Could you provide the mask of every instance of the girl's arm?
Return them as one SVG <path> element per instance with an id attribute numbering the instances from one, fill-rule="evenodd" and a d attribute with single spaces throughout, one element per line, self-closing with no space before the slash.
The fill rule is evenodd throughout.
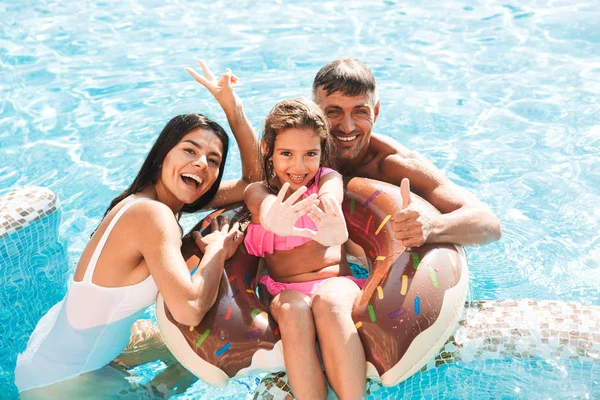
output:
<path id="1" fill-rule="evenodd" d="M 329 246 L 340 245 L 346 242 L 348 238 L 347 228 L 341 206 L 343 198 L 343 180 L 339 173 L 332 171 L 322 177 L 319 182 L 319 199 L 320 203 L 319 207 L 314 206 L 309 213 L 309 217 L 313 220 L 317 228 L 317 233 L 312 239 L 325 246 Z"/>
<path id="2" fill-rule="evenodd" d="M 199 74 L 191 68 L 186 69 L 198 82 L 207 88 L 219 103 L 226 115 L 229 124 L 240 150 L 242 166 L 242 179 L 227 180 L 222 182 L 216 195 L 209 205 L 209 208 L 215 208 L 231 203 L 244 200 L 244 191 L 248 183 L 260 180 L 261 176 L 260 172 L 258 139 L 251 125 L 244 112 L 241 100 L 235 93 L 232 86 L 238 79 L 228 68 L 218 81 L 203 60 L 198 60 L 204 73 L 204 77 Z"/>
<path id="3" fill-rule="evenodd" d="M 247 207 L 251 214 L 252 218 L 252 223 L 260 224 L 260 214 L 261 206 L 265 201 L 265 205 L 271 204 L 276 200 L 276 196 L 270 193 L 266 186 L 261 182 L 250 183 L 247 187 L 246 186 L 244 200 Z"/>
<path id="4" fill-rule="evenodd" d="M 337 203 L 341 205 L 343 198 L 344 194 L 343 185 L 343 181 L 342 177 L 339 173 L 335 171 L 331 171 L 325 175 L 320 178 L 319 183 L 318 197 L 320 198 L 324 196 L 330 196 L 331 199 L 336 201 Z"/>
<path id="5" fill-rule="evenodd" d="M 136 244 L 155 282 L 176 321 L 193 327 L 199 323 L 215 301 L 223 271 L 225 261 L 232 256 L 243 238 L 237 224 L 230 229 L 228 225 L 218 226 L 217 222 L 213 220 L 213 232 L 203 238 L 196 238 L 197 245 L 205 250 L 196 273 L 191 276 L 180 250 L 181 243 L 179 227 L 171 210 L 161 202 L 145 201 L 135 206 L 136 236 Z"/>

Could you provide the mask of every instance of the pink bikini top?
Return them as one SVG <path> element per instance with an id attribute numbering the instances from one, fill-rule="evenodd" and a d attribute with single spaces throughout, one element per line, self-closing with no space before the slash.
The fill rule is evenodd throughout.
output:
<path id="1" fill-rule="evenodd" d="M 249 224 L 244 240 L 244 243 L 249 254 L 261 257 L 264 257 L 265 253 L 273 254 L 274 250 L 289 250 L 302 245 L 313 239 L 297 236 L 280 236 L 266 230 L 259 224 Z M 315 176 L 315 181 L 302 196 L 303 199 L 314 193 L 318 195 L 318 189 L 319 179 L 323 176 L 335 170 L 321 166 L 320 173 Z M 316 226 L 308 216 L 304 215 L 296 221 L 295 226 L 299 228 L 306 228 L 316 230 Z"/>

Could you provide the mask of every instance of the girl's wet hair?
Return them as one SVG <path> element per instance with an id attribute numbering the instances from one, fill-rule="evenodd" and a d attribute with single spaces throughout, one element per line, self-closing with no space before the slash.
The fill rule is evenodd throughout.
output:
<path id="1" fill-rule="evenodd" d="M 270 182 L 275 175 L 271 158 L 274 153 L 275 140 L 278 133 L 288 129 L 311 129 L 320 139 L 321 154 L 320 157 L 320 167 L 329 160 L 329 156 L 333 149 L 331 137 L 329 133 L 329 123 L 326 117 L 317 104 L 310 100 L 302 98 L 284 100 L 275 105 L 266 118 L 262 140 L 265 144 L 266 152 L 263 152 L 263 177 L 271 191 L 276 192 L 279 190 Z M 308 185 L 314 184 L 314 177 Z"/>
<path id="2" fill-rule="evenodd" d="M 140 192 L 150 185 L 156 183 L 160 175 L 162 164 L 166 156 L 182 139 L 189 132 L 196 129 L 203 129 L 213 132 L 222 143 L 223 153 L 218 175 L 216 180 L 206 193 L 193 203 L 184 205 L 181 212 L 195 212 L 205 207 L 214 197 L 219 187 L 224 172 L 229 144 L 229 139 L 226 132 L 220 125 L 201 114 L 189 114 L 179 115 L 171 119 L 163 129 L 148 154 L 139 172 L 131 185 L 111 202 L 104 216 L 108 214 L 112 208 L 129 195 Z"/>

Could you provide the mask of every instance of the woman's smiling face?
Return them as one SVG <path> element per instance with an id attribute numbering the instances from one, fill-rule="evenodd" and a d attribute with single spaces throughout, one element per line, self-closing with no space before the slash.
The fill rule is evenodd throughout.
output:
<path id="1" fill-rule="evenodd" d="M 221 141 L 215 133 L 209 130 L 197 128 L 187 133 L 167 154 L 162 164 L 160 176 L 156 185 L 158 193 L 162 193 L 167 198 L 162 201 L 171 206 L 189 204 L 193 203 L 209 190 L 218 177 L 219 169 L 223 156 L 223 146 Z"/>
<path id="2" fill-rule="evenodd" d="M 290 184 L 290 189 L 294 191 L 302 186 L 306 186 L 316 175 L 320 167 L 321 145 L 321 139 L 311 129 L 305 128 L 300 129 L 292 128 L 278 132 L 274 144 L 274 150 L 272 158 L 274 170 L 281 185 L 287 182 Z"/>

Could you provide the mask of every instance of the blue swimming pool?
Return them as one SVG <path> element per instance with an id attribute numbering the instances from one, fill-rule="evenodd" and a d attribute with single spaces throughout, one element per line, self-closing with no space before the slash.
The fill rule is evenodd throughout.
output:
<path id="1" fill-rule="evenodd" d="M 5 264 L 0 266 L 0 299 L 11 299 L 0 310 L 0 323 L 27 331 L 33 323 L 13 311 L 41 313 L 64 293 L 64 282 L 72 275 L 77 259 L 109 203 L 132 180 L 158 132 L 174 114 L 203 111 L 226 125 L 225 117 L 212 97 L 183 71 L 202 56 L 216 73 L 229 66 L 240 79 L 238 92 L 257 131 L 270 107 L 285 97 L 310 96 L 311 81 L 319 68 L 332 60 L 349 56 L 361 59 L 373 70 L 378 83 L 382 109 L 374 131 L 387 134 L 425 155 L 458 184 L 470 190 L 493 209 L 502 221 L 504 238 L 498 243 L 468 249 L 471 275 L 470 296 L 472 300 L 530 299 L 571 301 L 600 306 L 600 12 L 595 0 L 451 1 L 293 1 L 243 2 L 223 1 L 194 4 L 176 0 L 161 2 L 153 0 L 82 2 L 11 0 L 0 2 L 0 196 L 26 184 L 48 187 L 62 200 L 60 228 L 55 220 L 44 221 L 44 231 L 55 224 L 59 236 L 31 271 L 44 271 L 51 288 L 26 297 Z M 520 359 L 462 361 L 419 374 L 395 388 L 373 388 L 370 398 L 450 398 L 455 399 L 506 398 L 600 398 L 600 363 L 535 357 Z M 196 382 L 179 398 L 251 398 L 258 380 L 251 378 L 234 382 L 222 391 Z M 16 355 L 0 346 L 0 387 L 9 389 L 0 396 L 16 397 L 12 371 Z M 141 383 L 151 380 L 165 366 L 155 363 L 136 370 Z M 227 169 L 229 178 L 237 175 L 241 165 L 234 146 Z M 14 329 L 1 329 L 1 343 L 12 341 Z M 183 220 L 190 227 L 196 216 Z"/>

